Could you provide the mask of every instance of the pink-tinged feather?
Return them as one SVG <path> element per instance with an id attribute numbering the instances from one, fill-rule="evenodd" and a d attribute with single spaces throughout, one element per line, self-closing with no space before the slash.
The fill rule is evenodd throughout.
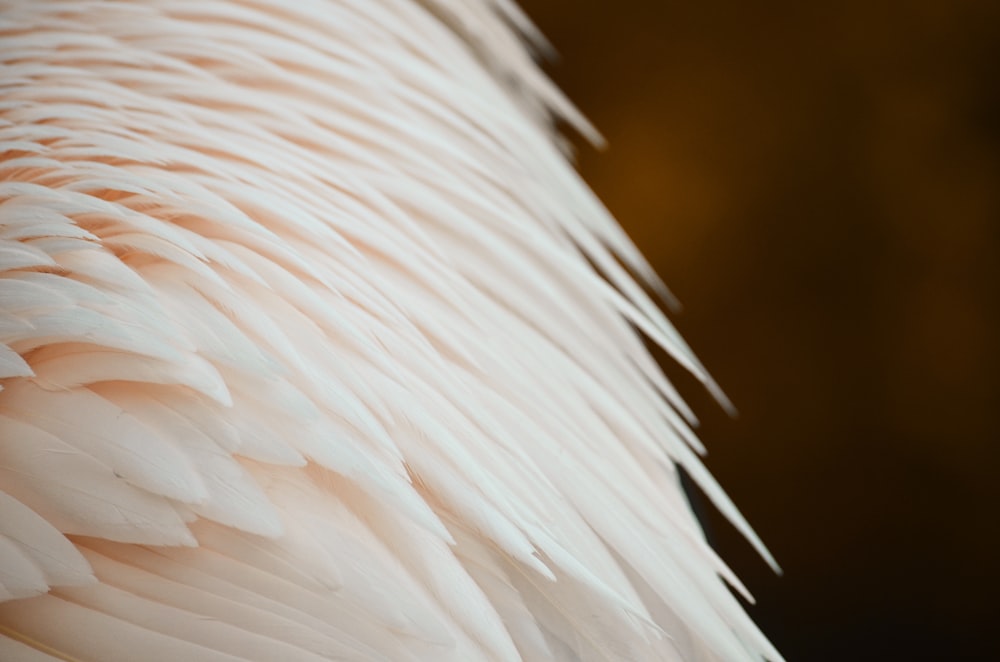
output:
<path id="1" fill-rule="evenodd" d="M 568 162 L 554 124 L 563 118 L 595 142 L 601 138 L 537 68 L 530 51 L 548 46 L 510 0 L 142 0 L 137 2 L 17 0 L 5 4 L 0 37 L 0 403 L 0 658 L 15 660 L 647 660 L 780 659 L 725 585 L 750 596 L 706 542 L 679 483 L 682 466 L 770 563 L 774 561 L 702 464 L 692 411 L 658 369 L 639 333 L 660 346 L 727 406 L 725 397 L 642 286 L 670 294 Z"/>

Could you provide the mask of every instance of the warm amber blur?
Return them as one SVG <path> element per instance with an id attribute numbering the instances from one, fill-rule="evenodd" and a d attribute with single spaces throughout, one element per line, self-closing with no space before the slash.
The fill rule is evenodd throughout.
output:
<path id="1" fill-rule="evenodd" d="M 562 55 L 548 70 L 609 140 L 608 152 L 580 149 L 581 170 L 686 306 L 676 323 L 742 412 L 731 422 L 671 366 L 667 366 L 704 417 L 703 435 L 711 451 L 709 465 L 785 567 L 785 577 L 775 579 L 727 527 L 712 519 L 712 536 L 760 601 L 751 612 L 790 660 L 988 659 L 997 639 L 998 439 L 998 304 L 1000 300 L 1000 3 L 967 1 L 810 3 L 524 0 L 523 4 Z"/>

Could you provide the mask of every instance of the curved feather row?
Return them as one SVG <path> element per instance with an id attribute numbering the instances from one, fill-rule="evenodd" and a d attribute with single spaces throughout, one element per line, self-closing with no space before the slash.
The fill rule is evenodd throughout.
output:
<path id="1" fill-rule="evenodd" d="M 707 545 L 679 487 L 676 465 L 684 466 L 744 533 L 760 544 L 698 460 L 689 411 L 655 365 L 632 327 L 638 327 L 712 388 L 696 359 L 618 259 L 658 287 L 652 272 L 566 161 L 551 123 L 560 116 L 592 132 L 533 64 L 521 40 L 538 35 L 507 0 L 152 1 L 3 2 L 0 47 L 0 552 L 0 655 L 4 660 L 473 660 L 780 659 L 719 579 L 740 584 Z"/>

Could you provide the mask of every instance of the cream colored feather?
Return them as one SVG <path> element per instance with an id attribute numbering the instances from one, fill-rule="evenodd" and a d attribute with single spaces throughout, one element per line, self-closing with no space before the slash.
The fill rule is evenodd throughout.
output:
<path id="1" fill-rule="evenodd" d="M 139 2 L 7 0 L 0 16 L 0 386 L 0 658 L 7 660 L 636 660 L 781 659 L 724 586 L 740 584 L 709 548 L 681 490 L 676 466 L 683 465 L 766 557 L 763 547 L 699 461 L 690 412 L 653 362 L 634 329 L 648 335 L 715 392 L 715 386 L 664 316 L 618 261 L 664 292 L 652 271 L 567 162 L 552 124 L 560 116 L 596 141 L 596 134 L 537 69 L 522 40 L 545 47 L 529 22 L 507 0 L 146 0 Z"/>

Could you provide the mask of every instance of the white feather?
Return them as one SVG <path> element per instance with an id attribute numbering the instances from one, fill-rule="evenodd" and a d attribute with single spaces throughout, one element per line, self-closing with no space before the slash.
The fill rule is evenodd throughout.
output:
<path id="1" fill-rule="evenodd" d="M 691 411 L 656 366 L 635 328 L 661 346 L 726 405 L 720 390 L 641 285 L 669 294 L 623 232 L 570 167 L 552 125 L 563 118 L 596 141 L 600 137 L 540 72 L 522 40 L 546 47 L 530 23 L 508 0 L 146 0 L 135 2 L 37 0 L 6 2 L 0 33 L 0 143 L 0 602 L 0 655 L 3 659 L 600 660 L 780 658 L 726 588 L 746 591 L 707 545 L 680 487 L 677 466 L 683 466 L 771 563 L 766 550 L 700 462 Z"/>

